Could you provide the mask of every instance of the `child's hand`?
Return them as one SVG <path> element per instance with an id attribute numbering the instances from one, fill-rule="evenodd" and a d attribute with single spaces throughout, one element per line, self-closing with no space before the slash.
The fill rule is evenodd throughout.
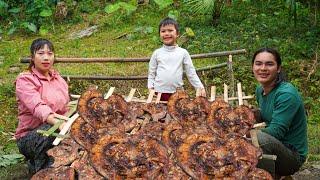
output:
<path id="1" fill-rule="evenodd" d="M 198 96 L 206 97 L 206 92 L 204 88 L 201 88 L 196 91 L 198 92 L 197 95 Z"/>

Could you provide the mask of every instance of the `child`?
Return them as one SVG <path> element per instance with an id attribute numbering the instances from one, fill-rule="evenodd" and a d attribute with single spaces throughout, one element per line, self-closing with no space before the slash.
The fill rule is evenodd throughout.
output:
<path id="1" fill-rule="evenodd" d="M 149 90 L 155 89 L 155 92 L 162 93 L 160 101 L 167 101 L 171 95 L 171 94 L 175 92 L 177 88 L 181 88 L 183 85 L 183 70 L 185 71 L 189 81 L 196 90 L 200 88 L 200 96 L 207 96 L 203 85 L 197 75 L 190 56 L 186 49 L 181 48 L 177 44 L 177 38 L 179 35 L 179 30 L 178 23 L 174 19 L 170 18 L 165 18 L 160 22 L 159 27 L 159 31 L 160 37 L 163 43 L 162 47 L 154 51 L 150 60 L 149 65 L 148 82 L 148 86 Z"/>

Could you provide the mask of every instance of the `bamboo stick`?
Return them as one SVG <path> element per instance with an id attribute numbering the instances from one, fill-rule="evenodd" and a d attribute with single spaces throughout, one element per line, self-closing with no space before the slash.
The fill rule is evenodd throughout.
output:
<path id="1" fill-rule="evenodd" d="M 115 87 L 110 87 L 109 91 L 108 91 L 106 95 L 105 93 L 104 99 L 108 99 L 112 94 L 114 91 Z"/>
<path id="2" fill-rule="evenodd" d="M 216 86 L 211 86 L 211 91 L 210 100 L 208 101 L 212 101 L 211 102 L 215 100 L 216 98 Z"/>
<path id="3" fill-rule="evenodd" d="M 59 134 L 61 135 L 65 135 L 71 126 L 74 121 L 79 117 L 79 114 L 77 113 L 71 117 L 70 118 L 67 122 L 62 129 Z M 58 145 L 63 138 L 60 138 L 58 137 L 54 140 L 53 145 Z"/>
<path id="4" fill-rule="evenodd" d="M 136 90 L 136 88 L 131 88 L 131 89 L 128 96 L 127 95 L 126 101 L 129 102 L 131 101 L 133 97 Z"/>
<path id="5" fill-rule="evenodd" d="M 147 100 L 146 103 L 151 103 L 154 95 L 155 94 L 155 90 L 153 89 L 152 88 L 149 92 L 149 95 Z"/>
<path id="6" fill-rule="evenodd" d="M 228 98 L 228 87 L 225 83 L 224 86 L 224 101 L 228 103 L 229 99 Z"/>
<path id="7" fill-rule="evenodd" d="M 239 106 L 243 105 L 243 103 L 242 90 L 241 83 L 237 83 L 237 87 L 238 99 Z"/>

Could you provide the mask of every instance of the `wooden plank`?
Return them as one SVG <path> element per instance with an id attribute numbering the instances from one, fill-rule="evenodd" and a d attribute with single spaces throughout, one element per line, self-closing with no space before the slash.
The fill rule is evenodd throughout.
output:
<path id="1" fill-rule="evenodd" d="M 149 92 L 148 98 L 146 102 L 147 103 L 151 103 L 154 95 L 155 94 L 155 90 L 153 89 L 152 88 Z"/>
<path id="2" fill-rule="evenodd" d="M 104 99 L 107 99 L 111 96 L 115 89 L 115 87 L 110 87 L 109 91 L 108 91 L 106 95 L 105 93 Z"/>
<path id="3" fill-rule="evenodd" d="M 66 124 L 65 124 L 63 128 L 60 132 L 59 134 L 61 135 L 65 135 L 71 126 L 74 121 L 79 117 L 79 115 L 77 112 L 76 114 L 69 118 L 69 119 Z M 53 142 L 53 145 L 58 145 L 63 138 L 61 138 L 57 137 Z"/>
<path id="4" fill-rule="evenodd" d="M 241 83 L 237 83 L 237 88 L 238 98 L 238 102 L 239 106 L 242 105 L 243 105 L 243 103 L 242 90 Z"/>
<path id="5" fill-rule="evenodd" d="M 131 101 L 133 97 L 135 92 L 136 92 L 136 88 L 131 88 L 131 89 L 128 96 L 126 97 L 126 101 L 129 102 Z"/>
<path id="6" fill-rule="evenodd" d="M 224 86 L 224 101 L 228 103 L 229 99 L 228 98 L 228 87 L 225 83 Z"/>
<path id="7" fill-rule="evenodd" d="M 212 101 L 211 102 L 215 100 L 216 98 L 216 86 L 211 86 L 211 91 L 210 100 L 208 101 Z"/>

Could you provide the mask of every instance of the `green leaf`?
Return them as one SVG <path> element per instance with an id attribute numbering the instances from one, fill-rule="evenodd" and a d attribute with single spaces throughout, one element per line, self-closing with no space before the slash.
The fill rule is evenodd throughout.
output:
<path id="1" fill-rule="evenodd" d="M 117 11 L 120 7 L 119 3 L 116 4 L 110 5 L 109 5 L 105 7 L 105 12 L 109 14 L 110 14 Z"/>
<path id="2" fill-rule="evenodd" d="M 22 23 L 22 26 L 35 33 L 37 32 L 37 28 L 35 24 L 29 22 L 26 22 Z"/>
<path id="3" fill-rule="evenodd" d="M 186 35 L 189 37 L 194 37 L 195 35 L 192 29 L 188 27 L 186 29 Z"/>
<path id="4" fill-rule="evenodd" d="M 0 0 L 0 9 L 4 8 L 4 9 L 8 8 L 8 4 L 5 2 Z"/>
<path id="5" fill-rule="evenodd" d="M 21 154 L 9 154 L 7 155 L 1 155 L 0 158 L 0 167 L 6 167 L 10 165 L 16 164 L 21 161 L 23 160 L 24 156 Z"/>
<path id="6" fill-rule="evenodd" d="M 120 2 L 119 5 L 120 3 L 122 7 L 126 10 L 127 14 L 128 15 L 129 15 L 135 11 L 136 11 L 137 7 L 133 5 L 128 3 Z"/>
<path id="7" fill-rule="evenodd" d="M 178 19 L 179 15 L 179 11 L 175 10 L 170 10 L 168 14 L 168 17 L 172 18 L 176 20 Z"/>
<path id="8" fill-rule="evenodd" d="M 13 13 L 19 13 L 20 12 L 20 8 L 13 8 L 9 10 L 8 11 L 8 12 Z"/>
<path id="9" fill-rule="evenodd" d="M 145 34 L 149 34 L 153 33 L 154 30 L 153 27 L 149 26 L 150 27 L 146 27 L 144 31 Z"/>
<path id="10" fill-rule="evenodd" d="M 158 5 L 160 10 L 161 10 L 169 6 L 174 3 L 173 0 L 154 0 L 154 2 Z"/>
<path id="11" fill-rule="evenodd" d="M 12 35 L 16 30 L 16 26 L 12 26 L 8 31 L 8 35 Z"/>
<path id="12" fill-rule="evenodd" d="M 52 15 L 52 10 L 50 9 L 45 9 L 41 11 L 40 14 L 41 17 L 48 17 Z"/>

